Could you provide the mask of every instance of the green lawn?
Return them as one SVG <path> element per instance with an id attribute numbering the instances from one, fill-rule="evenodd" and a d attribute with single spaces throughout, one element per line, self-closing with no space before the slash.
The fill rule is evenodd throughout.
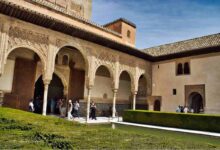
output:
<path id="1" fill-rule="evenodd" d="M 116 129 L 112 130 L 110 125 L 85 125 L 76 123 L 53 117 L 45 117 L 40 115 L 34 114 L 27 112 L 6 108 L 0 108 L 0 149 L 16 149 L 14 148 L 23 149 L 71 149 L 220 149 L 220 138 L 205 136 L 188 134 L 173 132 L 158 130 L 142 128 L 138 128 L 126 126 L 116 126 Z"/>

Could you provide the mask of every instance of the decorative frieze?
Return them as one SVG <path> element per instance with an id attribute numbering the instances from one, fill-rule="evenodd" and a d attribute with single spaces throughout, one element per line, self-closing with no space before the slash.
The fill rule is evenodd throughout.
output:
<path id="1" fill-rule="evenodd" d="M 15 27 L 11 26 L 9 30 L 9 38 L 8 42 L 9 50 L 14 47 L 16 46 L 23 45 L 27 45 L 31 47 L 33 47 L 40 51 L 42 55 L 46 57 L 47 56 L 47 52 L 49 47 L 49 36 L 44 34 L 39 33 L 26 29 L 24 29 L 19 27 Z"/>

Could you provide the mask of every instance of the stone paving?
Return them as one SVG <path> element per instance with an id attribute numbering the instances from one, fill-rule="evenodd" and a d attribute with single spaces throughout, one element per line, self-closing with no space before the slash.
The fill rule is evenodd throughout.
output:
<path id="1" fill-rule="evenodd" d="M 100 124 L 105 123 L 118 122 L 118 121 L 122 122 L 122 117 L 114 117 L 116 118 L 108 117 L 97 117 L 97 120 L 94 120 L 90 119 L 87 123 L 92 124 Z M 84 117 L 78 117 L 80 118 L 75 118 L 70 120 L 76 121 L 80 123 L 86 123 L 86 122 L 86 118 Z"/>

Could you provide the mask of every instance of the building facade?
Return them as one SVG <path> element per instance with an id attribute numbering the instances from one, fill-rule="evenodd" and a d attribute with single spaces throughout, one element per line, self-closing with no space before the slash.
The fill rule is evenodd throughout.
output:
<path id="1" fill-rule="evenodd" d="M 144 109 L 168 111 L 174 111 L 178 105 L 186 105 L 195 109 L 196 112 L 219 113 L 218 86 L 218 81 L 220 74 L 218 67 L 218 52 L 220 44 L 220 38 L 219 34 L 192 40 L 185 46 L 178 43 L 174 47 L 175 44 L 150 48 L 142 51 L 135 48 L 135 41 L 136 25 L 125 19 L 119 19 L 103 26 L 95 24 L 89 20 L 91 15 L 92 4 L 92 0 L 82 0 L 78 1 L 72 0 L 21 0 L 17 1 L 9 0 L 1 0 L 0 5 L 0 79 L 1 102 L 4 106 L 27 110 L 30 99 L 35 99 L 41 97 L 42 112 L 44 116 L 48 111 L 51 99 L 58 99 L 64 97 L 67 99 L 79 100 L 81 107 L 81 113 L 89 117 L 89 109 L 91 101 L 96 101 L 99 115 L 115 116 L 117 111 L 119 114 L 125 109 Z M 196 43 L 196 47 L 191 43 Z"/>

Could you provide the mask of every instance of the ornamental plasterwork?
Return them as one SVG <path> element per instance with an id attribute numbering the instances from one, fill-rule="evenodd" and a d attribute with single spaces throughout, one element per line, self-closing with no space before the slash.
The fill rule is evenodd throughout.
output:
<path id="1" fill-rule="evenodd" d="M 30 47 L 32 47 L 40 51 L 40 52 L 46 59 L 48 48 L 49 50 L 49 36 L 29 30 L 17 27 L 10 27 L 9 30 L 8 50 L 10 50 L 14 47 L 21 45 L 26 45 Z"/>

